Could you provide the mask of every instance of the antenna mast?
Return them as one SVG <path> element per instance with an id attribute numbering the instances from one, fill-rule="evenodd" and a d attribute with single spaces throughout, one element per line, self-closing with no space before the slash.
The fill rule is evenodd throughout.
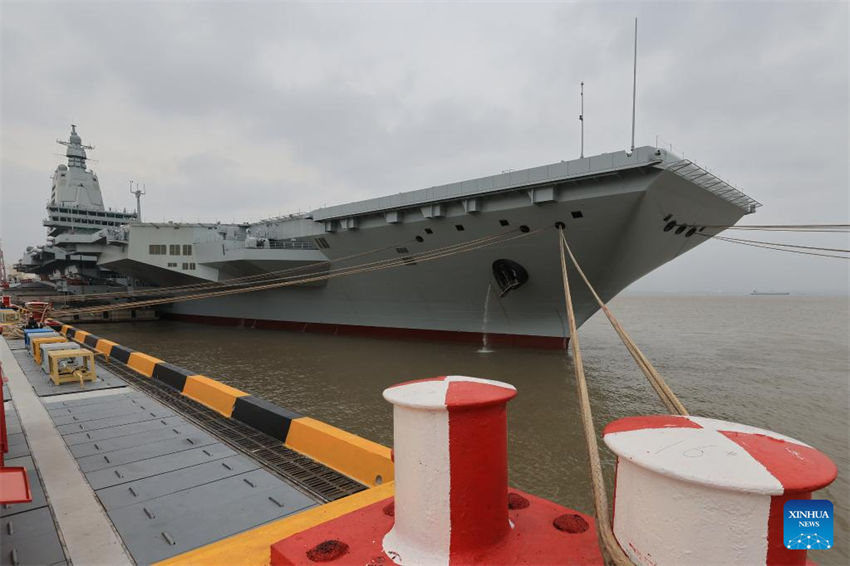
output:
<path id="1" fill-rule="evenodd" d="M 633 77 L 633 96 L 632 119 L 631 142 L 631 151 L 633 154 L 635 147 L 635 119 L 636 97 L 636 75 L 637 53 L 637 38 L 638 20 L 635 16 L 634 33 L 634 54 Z"/>
<path id="2" fill-rule="evenodd" d="M 5 261 L 2 248 L 2 242 L 0 242 L 0 289 L 5 289 L 9 287 L 8 279 L 6 270 Z"/>
<path id="3" fill-rule="evenodd" d="M 139 184 L 137 181 L 135 184 L 135 190 L 133 189 L 133 185 L 134 181 L 130 179 L 130 193 L 136 197 L 137 206 L 136 207 L 137 217 L 137 221 L 141 222 L 141 210 L 140 197 L 146 194 L 146 185 L 143 185 L 143 189 L 139 189 Z"/>
<path id="4" fill-rule="evenodd" d="M 584 158 L 584 103 L 583 89 L 584 83 L 582 80 L 580 88 L 581 108 L 581 112 L 579 116 L 579 119 L 581 123 L 581 145 L 580 158 Z"/>

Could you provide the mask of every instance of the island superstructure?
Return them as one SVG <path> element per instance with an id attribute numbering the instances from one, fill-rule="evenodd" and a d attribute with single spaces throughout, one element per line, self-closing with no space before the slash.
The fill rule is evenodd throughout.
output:
<path id="1" fill-rule="evenodd" d="M 46 206 L 47 216 L 43 223 L 48 230 L 48 239 L 44 245 L 29 247 L 16 267 L 21 271 L 38 274 L 42 280 L 54 283 L 59 292 L 98 292 L 117 286 L 125 286 L 128 282 L 124 277 L 99 264 L 98 257 L 104 246 L 106 234 L 137 219 L 137 214 L 133 212 L 112 210 L 105 207 L 97 174 L 86 168 L 87 152 L 94 147 L 84 145 L 76 130 L 76 125 L 72 125 L 68 141 L 56 141 L 66 147 L 67 164 L 59 164 L 53 174 L 50 198 Z"/>
<path id="2" fill-rule="evenodd" d="M 241 224 L 140 223 L 131 218 L 121 228 L 105 227 L 97 231 L 96 266 L 160 286 L 226 281 L 234 278 L 275 273 L 296 268 L 315 274 L 365 262 L 402 258 L 404 266 L 264 291 L 175 303 L 161 308 L 163 315 L 180 319 L 268 328 L 369 333 L 477 340 L 485 332 L 493 342 L 540 346 L 563 346 L 567 335 L 556 226 L 563 226 L 572 250 L 604 300 L 609 300 L 638 278 L 693 248 L 755 210 L 759 203 L 694 163 L 657 147 L 640 147 L 631 152 L 609 153 L 314 210 L 308 213 Z M 427 262 L 416 262 L 417 254 L 501 235 L 499 242 Z M 573 291 L 578 322 L 584 322 L 598 309 L 595 300 L 578 284 Z M 489 301 L 487 320 L 482 316 Z"/>

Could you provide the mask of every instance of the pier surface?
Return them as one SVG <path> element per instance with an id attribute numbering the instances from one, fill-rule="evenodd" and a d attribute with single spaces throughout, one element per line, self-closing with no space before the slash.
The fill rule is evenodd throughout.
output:
<path id="1" fill-rule="evenodd" d="M 148 564 L 165 560 L 314 507 L 364 488 L 316 462 L 310 461 L 311 474 L 305 474 L 301 454 L 285 462 L 278 453 L 275 467 L 250 456 L 244 448 L 246 439 L 262 447 L 264 433 L 233 435 L 232 423 L 196 411 L 188 414 L 169 400 L 169 395 L 149 389 L 160 387 L 149 381 L 143 385 L 98 359 L 97 380 L 81 389 L 78 384 L 55 385 L 27 353 L 22 340 L 0 340 L 0 358 L 8 382 L 3 390 L 10 444 L 6 465 L 27 467 L 34 500 L 30 503 L 3 506 L 2 564 Z M 335 489 L 317 489 L 317 477 Z"/>

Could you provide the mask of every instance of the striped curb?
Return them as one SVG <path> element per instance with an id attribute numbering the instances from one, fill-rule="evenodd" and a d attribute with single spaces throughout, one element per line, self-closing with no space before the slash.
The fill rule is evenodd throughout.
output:
<path id="1" fill-rule="evenodd" d="M 371 487 L 394 480 L 394 468 L 391 449 L 312 418 L 307 417 L 210 378 L 79 329 L 51 320 L 47 324 L 69 339 L 87 346 L 114 361 L 118 361 L 139 375 L 156 380 L 224 416 L 238 421 L 278 439 L 291 449 L 307 456 L 361 483 Z"/>

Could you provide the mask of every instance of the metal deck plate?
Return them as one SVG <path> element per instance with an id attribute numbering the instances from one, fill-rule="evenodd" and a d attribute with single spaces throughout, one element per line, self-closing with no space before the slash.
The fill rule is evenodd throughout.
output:
<path id="1" fill-rule="evenodd" d="M 0 505 L 0 516 L 9 516 L 42 507 L 47 505 L 43 487 L 30 454 L 29 447 L 13 404 L 5 403 L 6 420 L 9 444 L 9 451 L 5 456 L 5 465 L 12 467 L 22 467 L 26 468 L 31 491 L 32 501 L 24 504 L 8 504 Z"/>
<path id="2" fill-rule="evenodd" d="M 21 350 L 26 350 L 26 345 L 23 339 L 7 339 L 6 341 L 9 347 L 12 351 Z"/>
<path id="3" fill-rule="evenodd" d="M 100 392 L 95 395 L 88 395 L 86 391 L 77 392 L 77 395 L 71 395 L 52 397 L 44 400 L 45 407 L 48 411 L 61 413 L 63 409 L 72 411 L 92 405 L 99 405 L 103 407 L 109 407 L 116 403 L 125 402 L 132 402 L 136 403 L 147 400 L 152 401 L 141 393 L 128 387 L 105 392 Z"/>
<path id="4" fill-rule="evenodd" d="M 2 518 L 1 522 L 3 536 L 0 540 L 0 548 L 2 548 L 2 564 L 35 564 L 52 565 L 65 563 L 65 556 L 48 507 L 44 507 Z"/>
<path id="5" fill-rule="evenodd" d="M 215 444 L 205 447 L 201 447 L 161 456 L 143 461 L 97 470 L 85 474 L 93 489 L 98 490 L 103 488 L 160 474 L 235 455 L 233 450 L 220 444 Z"/>
<path id="6" fill-rule="evenodd" d="M 107 454 L 98 454 L 77 458 L 80 468 L 84 473 L 150 459 L 170 454 L 181 452 L 191 447 L 205 447 L 218 442 L 208 435 L 198 432 L 187 435 L 175 435 L 175 437 L 138 446 L 134 446 L 111 452 Z"/>
<path id="7" fill-rule="evenodd" d="M 79 422 L 86 422 L 136 413 L 143 413 L 152 410 L 162 410 L 160 405 L 144 407 L 129 401 L 115 401 L 114 405 L 110 404 L 91 405 L 75 409 L 69 408 L 64 408 L 58 411 L 51 411 L 50 415 L 52 419 L 57 426 Z M 159 415 L 150 415 L 153 416 L 161 416 L 164 412 Z"/>
<path id="8" fill-rule="evenodd" d="M 116 398 L 108 397 L 99 403 L 93 403 L 85 405 L 54 407 L 50 407 L 48 411 L 55 424 L 60 425 L 76 422 L 90 421 L 134 413 L 146 413 L 155 412 L 159 415 L 163 415 L 165 411 L 174 413 L 156 401 L 148 399 L 124 398 Z"/>
<path id="9" fill-rule="evenodd" d="M 98 374 L 113 378 L 121 389 L 87 395 L 98 387 L 54 386 L 22 348 L 15 356 L 77 462 L 135 561 L 142 563 L 156 562 L 313 506 L 321 501 L 334 499 L 364 489 L 361 485 L 306 457 L 286 449 L 280 441 L 236 421 L 229 420 L 176 392 L 107 361 L 98 360 Z M 18 515 L 40 509 L 49 512 L 35 471 L 32 491 L 39 500 L 16 509 Z M 262 456 L 259 463 L 233 449 Z M 26 450 L 26 440 L 14 437 L 15 446 Z M 50 555 L 34 561 L 49 564 Z"/>
<path id="10" fill-rule="evenodd" d="M 254 470 L 259 469 L 256 463 L 242 456 L 236 455 L 230 457 L 186 468 L 99 490 L 97 494 L 102 503 L 107 510 L 123 507 L 139 503 L 201 485 Z"/>
<path id="11" fill-rule="evenodd" d="M 22 433 L 22 428 L 20 422 L 15 411 L 12 402 L 4 403 L 6 415 L 5 417 L 6 421 L 7 433 L 9 435 Z"/>
<path id="12" fill-rule="evenodd" d="M 258 460 L 260 465 L 322 501 L 332 501 L 363 490 L 365 486 L 283 445 L 281 441 L 236 420 L 222 418 L 219 414 L 157 381 L 141 377 L 111 362 L 105 362 L 110 369 L 131 384 L 170 407 L 175 407 L 183 415 L 230 445 Z"/>
<path id="13" fill-rule="evenodd" d="M 70 396 L 52 397 L 44 400 L 45 407 L 48 411 L 52 411 L 62 407 L 75 407 L 99 403 L 112 402 L 113 400 L 130 399 L 148 399 L 144 395 L 130 388 L 119 389 L 109 392 L 105 392 L 106 397 L 98 396 L 88 396 L 78 397 Z"/>
<path id="14" fill-rule="evenodd" d="M 107 511 L 120 533 L 134 533 L 124 540 L 133 556 L 139 563 L 149 563 L 183 552 L 304 509 L 316 503 L 264 470 L 254 470 L 248 472 L 132 505 Z M 213 520 L 202 520 L 211 516 Z"/>
<path id="15" fill-rule="evenodd" d="M 7 459 L 12 459 L 27 455 L 30 453 L 29 447 L 26 441 L 25 435 L 22 433 L 17 433 L 8 435 L 8 452 L 3 456 Z"/>
<path id="16" fill-rule="evenodd" d="M 57 429 L 61 435 L 83 432 L 90 432 L 102 429 L 106 429 L 118 426 L 139 423 L 152 420 L 161 420 L 166 417 L 175 416 L 172 411 L 165 409 L 154 409 L 141 411 L 88 421 L 80 422 L 74 422 L 62 425 L 57 425 Z"/>
<path id="17" fill-rule="evenodd" d="M 13 349 L 13 355 L 30 383 L 39 397 L 45 397 L 70 393 L 113 388 L 126 387 L 126 383 L 112 372 L 102 367 L 102 359 L 97 359 L 95 363 L 96 367 L 97 380 L 90 382 L 86 381 L 83 389 L 77 383 L 68 383 L 61 385 L 54 384 L 49 377 L 27 352 L 24 348 Z"/>
<path id="18" fill-rule="evenodd" d="M 316 501 L 278 478 L 155 400 L 135 390 L 117 394 L 44 403 L 48 412 L 133 557 L 138 563 L 149 563 L 172 556 L 314 505 Z"/>
<path id="19" fill-rule="evenodd" d="M 10 452 L 6 454 L 5 465 L 12 467 L 24 467 L 27 472 L 32 500 L 28 503 L 0 505 L 0 565 L 14 564 L 13 558 L 20 564 L 48 564 L 52 566 L 66 563 L 66 558 L 59 539 L 55 523 L 49 509 L 41 479 L 37 471 L 13 403 L 4 403 Z"/>
<path id="20" fill-rule="evenodd" d="M 71 453 L 78 459 L 96 454 L 107 454 L 114 451 L 132 447 L 136 447 L 176 437 L 178 435 L 186 435 L 198 429 L 193 425 L 184 422 L 173 427 L 162 427 L 151 431 L 135 433 L 103 440 L 97 440 L 69 445 Z"/>
<path id="21" fill-rule="evenodd" d="M 155 419 L 142 422 L 84 432 L 71 433 L 62 435 L 68 446 L 92 441 L 102 440 L 143 433 L 164 428 L 170 428 L 187 422 L 181 417 L 175 415 L 161 419 Z"/>

